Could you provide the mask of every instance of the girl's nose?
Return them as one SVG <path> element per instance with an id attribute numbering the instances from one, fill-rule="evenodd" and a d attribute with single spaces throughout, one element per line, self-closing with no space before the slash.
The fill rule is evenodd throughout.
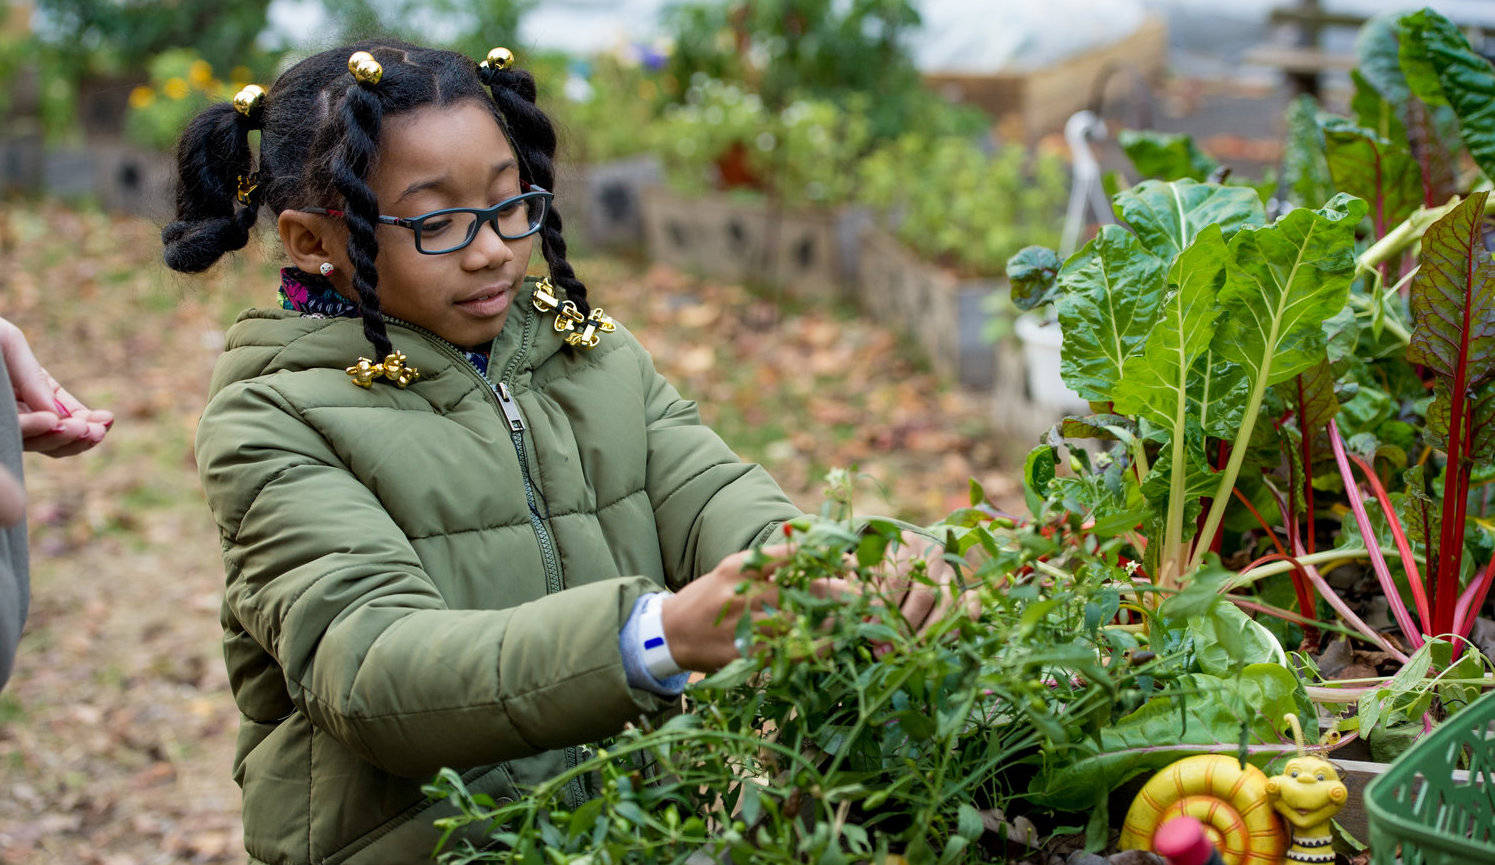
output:
<path id="1" fill-rule="evenodd" d="M 466 249 L 475 268 L 485 268 L 508 261 L 514 257 L 514 252 L 510 245 L 511 241 L 506 241 L 499 235 L 496 226 L 489 220 L 478 226 L 477 233 L 472 242 Z"/>

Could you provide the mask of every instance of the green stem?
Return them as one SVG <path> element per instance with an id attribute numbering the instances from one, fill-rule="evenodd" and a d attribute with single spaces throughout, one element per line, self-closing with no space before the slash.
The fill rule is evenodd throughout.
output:
<path id="1" fill-rule="evenodd" d="M 1195 548 L 1184 571 L 1191 572 L 1199 567 L 1210 547 L 1209 539 L 1213 538 L 1220 524 L 1248 450 L 1254 428 L 1265 393 L 1271 358 L 1269 356 L 1256 378 L 1238 433 L 1233 443 L 1229 460 L 1216 489 L 1210 510 L 1197 538 Z M 1274 338 L 1267 345 L 1276 343 Z"/>
<path id="2" fill-rule="evenodd" d="M 1332 549 L 1295 557 L 1297 563 L 1304 565 L 1312 565 L 1342 559 L 1361 559 L 1368 558 L 1368 550 L 1362 547 Z M 1293 570 L 1295 564 L 1291 561 L 1275 561 L 1253 568 L 1247 573 L 1240 573 L 1228 588 L 1234 589 L 1251 583 L 1260 578 Z"/>

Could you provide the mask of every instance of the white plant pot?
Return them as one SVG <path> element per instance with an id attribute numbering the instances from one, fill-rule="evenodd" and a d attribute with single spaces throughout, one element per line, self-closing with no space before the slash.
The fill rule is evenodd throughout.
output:
<path id="1" fill-rule="evenodd" d="M 1073 391 L 1064 383 L 1060 372 L 1062 333 L 1057 322 L 1045 321 L 1033 315 L 1025 315 L 1017 318 L 1014 325 L 1016 336 L 1021 341 L 1029 394 L 1035 403 L 1052 408 L 1066 414 L 1089 414 L 1089 403 Z"/>

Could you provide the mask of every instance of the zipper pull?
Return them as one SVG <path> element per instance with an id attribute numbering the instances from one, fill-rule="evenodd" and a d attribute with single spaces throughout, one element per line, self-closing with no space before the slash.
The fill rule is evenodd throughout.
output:
<path id="1" fill-rule="evenodd" d="M 520 432 L 524 430 L 525 426 L 518 407 L 504 382 L 500 380 L 494 389 L 498 396 L 501 408 L 510 428 L 511 432 Z"/>

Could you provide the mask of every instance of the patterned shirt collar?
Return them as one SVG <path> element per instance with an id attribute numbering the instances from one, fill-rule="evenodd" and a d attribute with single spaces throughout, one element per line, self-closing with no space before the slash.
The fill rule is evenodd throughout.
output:
<path id="1" fill-rule="evenodd" d="M 282 282 L 278 292 L 280 306 L 284 309 L 300 313 L 304 316 L 331 318 L 357 318 L 360 313 L 357 305 L 340 295 L 327 282 L 312 277 L 296 268 L 282 268 L 281 275 Z M 487 351 L 473 351 L 456 346 L 477 369 L 480 374 L 486 375 L 489 357 Z"/>

